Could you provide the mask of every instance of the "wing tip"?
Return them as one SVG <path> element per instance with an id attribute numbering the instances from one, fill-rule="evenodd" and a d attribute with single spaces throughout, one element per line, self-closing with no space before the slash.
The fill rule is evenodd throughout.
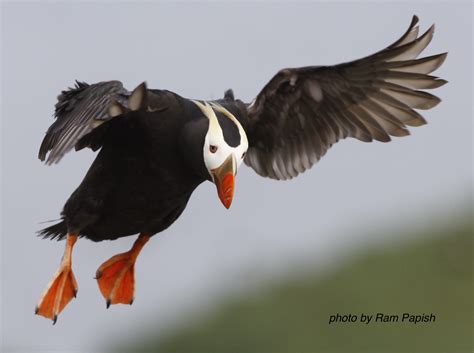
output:
<path id="1" fill-rule="evenodd" d="M 441 87 L 446 84 L 450 82 L 447 80 L 438 78 L 439 79 L 437 79 L 434 81 L 438 84 L 437 85 L 436 87 L 433 88 L 437 88 Z"/>
<path id="2" fill-rule="evenodd" d="M 440 64 L 440 65 L 443 64 L 447 57 L 449 52 L 447 51 L 439 54 L 438 55 L 441 59 L 442 60 Z"/>

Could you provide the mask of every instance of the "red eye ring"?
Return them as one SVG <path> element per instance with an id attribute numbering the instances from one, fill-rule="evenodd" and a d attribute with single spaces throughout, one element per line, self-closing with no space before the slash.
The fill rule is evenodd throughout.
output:
<path id="1" fill-rule="evenodd" d="M 209 148 L 210 152 L 212 153 L 216 153 L 218 149 L 218 147 L 214 145 L 210 145 Z"/>

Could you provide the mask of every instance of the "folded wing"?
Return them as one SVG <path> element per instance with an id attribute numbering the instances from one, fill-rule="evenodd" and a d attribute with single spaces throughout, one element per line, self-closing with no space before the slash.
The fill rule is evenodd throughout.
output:
<path id="1" fill-rule="evenodd" d="M 335 142 L 348 137 L 353 137 L 365 142 L 376 140 L 384 142 L 390 141 L 390 136 L 404 136 L 410 134 L 405 126 L 419 126 L 425 124 L 425 120 L 415 109 L 425 110 L 434 107 L 440 102 L 439 98 L 424 91 L 442 86 L 446 81 L 429 74 L 440 66 L 446 58 L 446 53 L 417 59 L 418 55 L 427 47 L 433 37 L 434 26 L 430 27 L 424 34 L 418 37 L 418 18 L 414 16 L 409 28 L 401 38 L 387 48 L 367 57 L 350 62 L 333 66 L 309 67 L 285 69 L 276 74 L 248 107 L 249 122 L 247 129 L 250 145 L 244 162 L 253 168 L 259 175 L 281 180 L 290 179 L 307 170 L 319 160 Z"/>
<path id="2" fill-rule="evenodd" d="M 127 91 L 119 81 L 113 81 L 101 82 L 90 85 L 86 83 L 76 81 L 75 87 L 62 92 L 58 97 L 58 101 L 55 107 L 55 116 L 56 120 L 47 131 L 40 148 L 38 158 L 48 164 L 56 163 L 72 148 L 80 149 L 86 147 L 96 149 L 101 146 L 97 139 L 91 138 L 91 133 L 102 125 L 130 110 L 136 110 L 144 102 L 146 94 L 146 87 L 144 83 L 140 85 L 132 92 Z"/>

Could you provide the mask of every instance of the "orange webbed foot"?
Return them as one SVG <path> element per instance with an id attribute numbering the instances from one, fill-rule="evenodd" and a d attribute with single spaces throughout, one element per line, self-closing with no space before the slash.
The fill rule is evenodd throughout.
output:
<path id="1" fill-rule="evenodd" d="M 107 308 L 112 304 L 116 304 L 120 303 L 125 304 L 132 304 L 134 297 L 134 261 L 128 252 L 123 254 L 115 255 L 99 267 L 96 273 L 96 277 L 101 292 L 106 300 Z"/>
<path id="2" fill-rule="evenodd" d="M 65 250 L 61 264 L 58 270 L 44 292 L 35 310 L 35 314 L 40 315 L 53 320 L 53 324 L 55 324 L 59 314 L 72 299 L 76 296 L 78 288 L 77 283 L 72 270 L 72 250 L 77 238 L 77 236 L 73 234 L 68 234 L 66 244 Z"/>
<path id="3" fill-rule="evenodd" d="M 138 238 L 131 249 L 127 252 L 116 255 L 105 262 L 100 266 L 96 273 L 96 278 L 98 282 L 99 288 L 106 301 L 107 308 L 112 304 L 132 304 L 134 299 L 135 285 L 135 275 L 134 273 L 136 260 L 142 248 L 149 239 L 149 236 L 141 234 Z"/>
<path id="4" fill-rule="evenodd" d="M 57 273 L 55 275 L 42 296 L 35 310 L 35 314 L 40 315 L 53 320 L 53 324 L 55 324 L 59 314 L 72 299 L 76 297 L 78 286 L 72 270 L 70 266 L 61 266 Z"/>
<path id="5" fill-rule="evenodd" d="M 39 302 L 35 310 L 35 314 L 40 315 L 53 320 L 53 324 L 55 324 L 59 314 L 72 299 L 76 297 L 78 286 L 72 270 L 72 249 L 77 239 L 77 235 L 68 233 L 65 250 L 60 267 L 49 284 L 41 297 Z"/>

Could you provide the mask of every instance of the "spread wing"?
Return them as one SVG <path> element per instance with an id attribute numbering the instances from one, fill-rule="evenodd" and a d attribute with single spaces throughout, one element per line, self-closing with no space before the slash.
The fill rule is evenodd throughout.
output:
<path id="1" fill-rule="evenodd" d="M 418 55 L 427 47 L 433 37 L 434 25 L 418 38 L 418 18 L 414 16 L 409 28 L 401 38 L 387 48 L 365 58 L 333 66 L 309 67 L 285 69 L 277 73 L 247 108 L 249 121 L 247 128 L 250 146 L 244 162 L 250 166 L 260 175 L 281 180 L 290 179 L 307 170 L 321 158 L 333 144 L 342 139 L 350 137 L 366 142 L 374 140 L 385 142 L 390 141 L 390 136 L 404 136 L 410 134 L 405 126 L 419 126 L 427 123 L 415 109 L 430 109 L 439 103 L 440 99 L 424 91 L 442 86 L 447 81 L 428 75 L 443 63 L 447 53 L 417 59 Z"/>
<path id="2" fill-rule="evenodd" d="M 48 164 L 56 163 L 70 150 L 75 146 L 77 150 L 88 146 L 94 149 L 100 148 L 100 142 L 95 138 L 98 134 L 92 136 L 92 131 L 99 130 L 99 126 L 103 129 L 102 125 L 130 110 L 136 110 L 145 102 L 146 86 L 143 82 L 132 92 L 127 91 L 119 81 L 113 81 L 101 82 L 90 85 L 86 83 L 76 81 L 75 87 L 62 92 L 58 97 L 58 101 L 55 107 L 55 116 L 56 120 L 47 131 L 40 148 L 38 158 Z"/>

